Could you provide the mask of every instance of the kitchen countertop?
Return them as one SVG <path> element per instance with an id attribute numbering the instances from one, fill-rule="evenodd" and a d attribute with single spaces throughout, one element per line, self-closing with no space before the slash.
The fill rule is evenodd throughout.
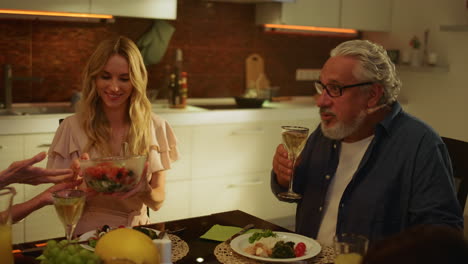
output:
<path id="1" fill-rule="evenodd" d="M 188 106 L 184 109 L 178 109 L 168 108 L 166 101 L 156 101 L 153 105 L 153 112 L 165 119 L 173 126 L 181 126 L 211 124 L 236 123 L 275 120 L 302 119 L 306 119 L 317 114 L 315 104 L 313 98 L 308 96 L 302 97 L 291 97 L 289 101 L 275 102 L 265 101 L 263 108 L 251 109 L 235 109 L 231 108 L 235 103 L 233 98 L 188 98 Z M 57 113 L 54 114 L 14 115 L 8 115 L 0 116 L 0 135 L 39 133 L 54 133 L 58 127 L 59 120 L 73 114 L 71 113 Z M 210 110 L 206 108 L 199 107 L 196 105 L 210 105 L 210 104 L 219 106 L 225 105 L 227 109 L 220 109 Z"/>

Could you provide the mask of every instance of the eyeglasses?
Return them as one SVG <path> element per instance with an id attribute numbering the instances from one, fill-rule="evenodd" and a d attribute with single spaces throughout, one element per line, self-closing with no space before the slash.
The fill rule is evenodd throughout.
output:
<path id="1" fill-rule="evenodd" d="M 360 86 L 373 84 L 375 82 L 366 82 L 355 84 L 343 86 L 335 84 L 328 84 L 326 85 L 321 82 L 322 81 L 316 80 L 315 79 L 314 84 L 315 88 L 318 94 L 322 94 L 324 90 L 326 90 L 329 96 L 332 97 L 340 97 L 342 94 L 343 89 L 348 88 Z"/>

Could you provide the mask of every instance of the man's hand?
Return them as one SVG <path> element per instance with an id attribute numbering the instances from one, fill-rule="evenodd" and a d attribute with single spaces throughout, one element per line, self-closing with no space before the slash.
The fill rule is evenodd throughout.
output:
<path id="1" fill-rule="evenodd" d="M 287 151 L 282 144 L 279 144 L 276 150 L 273 160 L 273 170 L 275 173 L 277 182 L 282 186 L 286 188 L 289 186 L 290 178 L 291 180 L 293 162 L 292 161 L 288 159 L 288 153 Z"/>
<path id="2" fill-rule="evenodd" d="M 0 173 L 0 187 L 5 186 L 12 183 L 21 183 L 25 184 L 36 185 L 44 183 L 57 183 L 72 179 L 73 175 L 72 170 L 68 169 L 48 169 L 37 167 L 31 166 L 34 164 L 44 160 L 46 156 L 46 152 L 42 152 L 29 159 L 14 162 L 5 170 Z"/>

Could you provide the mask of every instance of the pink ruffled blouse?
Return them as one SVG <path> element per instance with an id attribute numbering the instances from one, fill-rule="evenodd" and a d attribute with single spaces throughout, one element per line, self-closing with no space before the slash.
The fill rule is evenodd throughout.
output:
<path id="1" fill-rule="evenodd" d="M 101 227 L 106 224 L 112 227 L 125 226 L 132 226 L 150 223 L 147 214 L 147 207 L 141 198 L 137 195 L 127 199 L 120 199 L 107 195 L 96 195 L 98 196 L 88 197 L 84 211 L 81 219 L 77 226 L 75 233 L 80 234 Z M 48 159 L 47 168 L 69 168 L 73 160 L 80 157 L 87 143 L 87 137 L 79 124 L 77 115 L 73 115 L 63 120 L 56 133 L 48 154 Z M 176 137 L 171 127 L 165 120 L 153 113 L 151 127 L 151 143 L 149 157 L 149 167 L 147 177 L 148 183 L 151 179 L 153 172 L 171 169 L 171 163 L 177 160 L 179 156 Z M 94 148 L 89 151 L 90 158 L 98 158 L 99 156 Z M 79 188 L 87 188 L 84 182 Z"/>

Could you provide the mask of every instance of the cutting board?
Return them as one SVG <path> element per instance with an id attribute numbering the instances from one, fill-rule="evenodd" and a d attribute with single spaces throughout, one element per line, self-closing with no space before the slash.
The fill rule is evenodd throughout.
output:
<path id="1" fill-rule="evenodd" d="M 258 54 L 253 54 L 249 55 L 246 59 L 246 84 L 245 89 L 263 89 L 269 87 L 269 81 L 265 74 L 264 69 L 264 61 L 262 57 Z"/>

